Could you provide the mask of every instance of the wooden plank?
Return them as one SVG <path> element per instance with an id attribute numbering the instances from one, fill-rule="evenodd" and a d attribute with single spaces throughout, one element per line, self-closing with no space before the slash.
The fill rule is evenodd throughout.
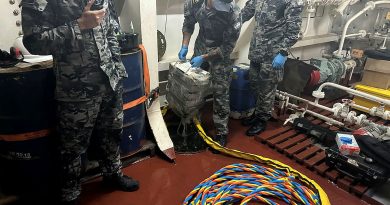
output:
<path id="1" fill-rule="evenodd" d="M 383 203 L 379 202 L 376 200 L 371 197 L 373 196 L 368 195 L 365 193 L 362 198 L 362 200 L 366 202 L 371 205 L 383 205 Z"/>
<path id="2" fill-rule="evenodd" d="M 275 146 L 278 151 L 281 151 L 294 145 L 308 138 L 305 136 L 307 135 L 301 134 L 298 135 L 292 138 L 288 139 L 288 140 L 276 145 L 277 146 Z"/>
<path id="3" fill-rule="evenodd" d="M 308 168 L 312 168 L 317 164 L 318 164 L 323 161 L 325 160 L 326 156 L 326 155 L 325 151 L 321 151 L 319 152 L 314 156 L 308 159 L 304 160 L 304 165 L 308 167 Z"/>
<path id="4" fill-rule="evenodd" d="M 326 171 L 325 175 L 327 178 L 334 182 L 336 182 L 336 180 L 340 177 L 340 173 L 336 170 L 331 170 L 327 172 Z"/>
<path id="5" fill-rule="evenodd" d="M 307 158 L 314 155 L 317 152 L 321 150 L 318 146 L 313 145 L 302 152 L 298 153 L 299 154 L 294 154 L 294 160 L 295 158 L 298 162 L 302 162 Z"/>
<path id="6" fill-rule="evenodd" d="M 331 168 L 324 162 L 321 163 L 321 164 L 314 166 L 314 168 L 319 175 L 323 175 Z"/>
<path id="7" fill-rule="evenodd" d="M 327 123 L 325 122 L 319 125 L 322 126 L 322 127 L 330 129 L 331 126 Z"/>
<path id="8" fill-rule="evenodd" d="M 359 183 L 351 187 L 351 192 L 355 193 L 356 195 L 361 196 L 368 190 L 368 186 L 367 186 L 363 184 Z"/>
<path id="9" fill-rule="evenodd" d="M 308 146 L 312 144 L 311 140 L 310 139 L 306 139 L 306 140 L 297 144 L 292 147 L 288 148 L 289 149 L 284 150 L 284 153 L 289 156 L 293 156 L 292 155 L 299 152 L 303 150 Z"/>
<path id="10" fill-rule="evenodd" d="M 281 127 L 277 129 L 271 130 L 267 130 L 261 133 L 256 139 L 257 140 L 261 142 L 265 142 L 266 140 L 271 139 L 277 136 L 286 132 L 290 131 L 292 128 L 288 126 L 284 127 Z"/>
<path id="11" fill-rule="evenodd" d="M 323 123 L 323 121 L 319 119 L 317 119 L 311 122 L 315 125 L 318 125 Z"/>
<path id="12" fill-rule="evenodd" d="M 351 178 L 346 176 L 347 177 L 342 178 L 338 180 L 337 181 L 337 185 L 342 189 L 348 192 L 352 191 L 350 190 L 353 182 L 355 181 Z"/>
<path id="13" fill-rule="evenodd" d="M 272 147 L 276 146 L 274 145 L 276 144 L 284 141 L 296 135 L 297 133 L 297 131 L 293 130 L 291 130 L 278 136 L 272 139 L 268 140 L 267 139 L 267 144 Z"/>

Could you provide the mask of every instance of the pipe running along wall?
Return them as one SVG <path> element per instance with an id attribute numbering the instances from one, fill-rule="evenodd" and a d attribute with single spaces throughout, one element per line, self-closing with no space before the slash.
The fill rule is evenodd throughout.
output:
<path id="1" fill-rule="evenodd" d="M 342 51 L 347 33 L 348 28 L 351 23 L 365 12 L 369 10 L 373 10 L 376 6 L 376 5 L 383 4 L 390 4 L 390 1 L 388 0 L 383 0 L 381 1 L 371 1 L 367 2 L 365 8 L 364 8 L 359 12 L 349 19 L 345 25 L 341 36 L 339 47 L 336 53 L 337 58 L 338 57 L 341 57 Z"/>

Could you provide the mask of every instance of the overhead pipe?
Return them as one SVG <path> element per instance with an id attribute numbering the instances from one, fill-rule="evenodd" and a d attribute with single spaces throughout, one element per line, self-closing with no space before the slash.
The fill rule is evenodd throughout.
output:
<path id="1" fill-rule="evenodd" d="M 301 38 L 303 38 L 307 35 L 309 28 L 311 16 L 311 13 L 308 13 L 306 25 L 304 30 L 301 35 Z"/>
<path id="2" fill-rule="evenodd" d="M 367 33 L 365 30 L 361 30 L 357 33 L 351 34 L 346 35 L 346 38 L 350 37 L 354 37 L 359 36 L 360 37 L 364 37 L 368 34 Z"/>
<path id="3" fill-rule="evenodd" d="M 315 9 L 313 6 L 308 6 L 307 11 L 308 13 L 306 25 L 304 30 L 301 35 L 301 38 L 305 37 L 307 35 L 309 28 L 311 20 L 312 15 L 311 17 L 311 15 L 315 13 L 316 10 Z"/>
<path id="4" fill-rule="evenodd" d="M 335 55 L 338 57 L 342 57 L 342 51 L 344 44 L 345 40 L 347 33 L 346 35 L 349 26 L 354 20 L 360 16 L 365 12 L 369 10 L 373 10 L 374 9 L 376 5 L 383 4 L 389 4 L 390 2 L 389 0 L 384 0 L 380 1 L 371 1 L 367 2 L 365 8 L 364 8 L 348 20 L 345 26 L 344 27 L 340 41 L 339 48 Z"/>

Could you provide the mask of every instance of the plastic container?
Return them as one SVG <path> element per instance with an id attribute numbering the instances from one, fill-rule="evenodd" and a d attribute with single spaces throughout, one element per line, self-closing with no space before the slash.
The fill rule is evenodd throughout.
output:
<path id="1" fill-rule="evenodd" d="M 146 104 L 142 103 L 134 107 L 124 110 L 124 122 L 122 140 L 120 146 L 122 156 L 128 154 L 140 148 L 142 139 L 145 139 L 145 105 Z M 142 53 L 140 49 L 134 49 L 129 52 L 122 54 L 122 61 L 125 67 L 128 74 L 128 78 L 124 80 L 124 84 L 123 103 L 125 104 L 137 99 L 145 95 L 142 61 Z"/>
<path id="2" fill-rule="evenodd" d="M 232 81 L 230 87 L 230 101 L 231 117 L 237 119 L 244 118 L 250 116 L 253 112 L 255 107 L 256 101 L 255 97 L 252 92 L 250 87 L 249 80 L 249 65 L 241 64 L 233 68 L 233 76 Z"/>
<path id="3" fill-rule="evenodd" d="M 24 68 L 16 68 L 0 69 L 0 163 L 1 167 L 0 172 L 0 180 L 3 192 L 9 194 L 15 194 L 21 196 L 21 201 L 28 201 L 29 204 L 45 204 L 51 194 L 52 187 L 50 185 L 54 173 L 54 165 L 53 160 L 55 148 L 54 140 L 56 139 L 52 131 L 55 126 L 55 101 L 54 97 L 55 79 L 51 63 L 35 66 L 31 66 Z"/>

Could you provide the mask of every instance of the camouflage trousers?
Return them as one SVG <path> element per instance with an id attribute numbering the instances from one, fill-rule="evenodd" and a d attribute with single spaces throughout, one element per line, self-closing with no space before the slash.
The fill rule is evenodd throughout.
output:
<path id="1" fill-rule="evenodd" d="M 255 116 L 264 121 L 268 121 L 271 117 L 272 110 L 273 108 L 276 91 L 278 83 L 282 81 L 283 77 L 284 69 L 279 70 L 275 70 L 272 66 L 272 64 L 268 62 L 260 63 L 252 61 L 251 60 L 250 65 L 249 76 L 251 89 L 256 97 Z"/>
<path id="2" fill-rule="evenodd" d="M 232 79 L 233 69 L 231 60 L 216 59 L 208 62 L 209 66 L 209 70 L 211 75 L 211 87 L 213 94 L 213 119 L 217 134 L 228 134 L 229 130 L 228 127 L 228 123 L 230 112 L 230 97 L 229 92 L 230 84 Z M 202 39 L 197 38 L 196 41 L 194 51 L 194 57 L 208 53 L 209 53 L 212 48 L 206 46 Z"/>
<path id="3" fill-rule="evenodd" d="M 232 77 L 233 70 L 232 66 L 226 65 L 220 61 L 218 62 L 210 62 L 211 82 L 212 89 L 213 93 L 213 117 L 214 125 L 218 134 L 228 134 L 228 123 L 230 112 L 230 97 L 229 92 L 230 84 Z"/>
<path id="4" fill-rule="evenodd" d="M 63 182 L 61 191 L 62 193 L 62 200 L 67 201 L 73 200 L 79 196 L 81 191 L 80 179 L 81 165 L 81 156 L 88 149 L 88 153 L 92 153 L 94 158 L 98 161 L 104 175 L 121 174 L 121 166 L 119 148 L 119 144 L 121 139 L 123 120 L 123 109 L 122 94 L 123 90 L 121 86 L 116 92 L 112 90 L 107 79 L 106 85 L 101 94 L 89 100 L 77 101 L 58 101 L 58 117 L 59 119 L 58 130 L 60 137 L 60 146 L 62 170 L 62 176 Z"/>

